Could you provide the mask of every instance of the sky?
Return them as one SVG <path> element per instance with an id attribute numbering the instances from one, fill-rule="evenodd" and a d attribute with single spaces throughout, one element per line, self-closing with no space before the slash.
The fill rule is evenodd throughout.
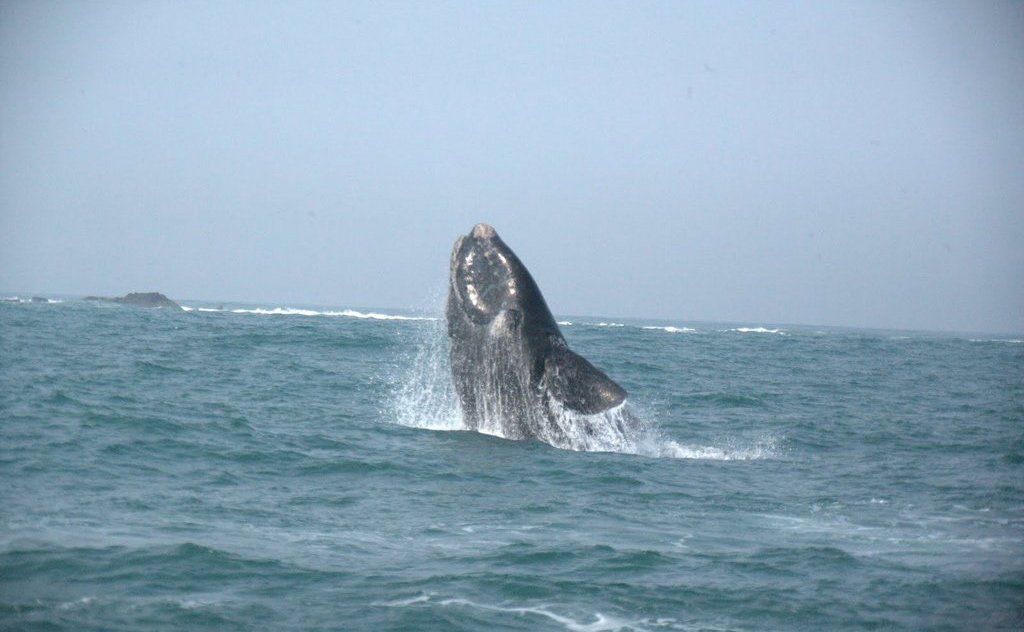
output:
<path id="1" fill-rule="evenodd" d="M 726 321 L 989 332 L 1024 332 L 1024 2 L 201 2 L 4 0 L 0 5 L 0 292 L 106 296 L 153 290 L 181 299 L 350 307 L 441 308 L 453 240 L 479 222 L 491 223 L 530 269 L 556 314 L 657 318 L 673 321 Z"/>

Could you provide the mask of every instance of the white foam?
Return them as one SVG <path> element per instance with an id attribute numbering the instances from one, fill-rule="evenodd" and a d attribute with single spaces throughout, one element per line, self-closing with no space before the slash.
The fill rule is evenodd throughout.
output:
<path id="1" fill-rule="evenodd" d="M 205 608 L 215 604 L 218 602 L 211 600 L 182 599 L 172 601 L 182 609 L 187 610 L 193 610 Z"/>
<path id="2" fill-rule="evenodd" d="M 770 329 L 763 327 L 740 327 L 727 330 L 729 331 L 741 333 L 764 333 L 782 335 L 788 335 L 783 329 Z"/>
<path id="3" fill-rule="evenodd" d="M 0 302 L 24 304 L 29 303 L 38 303 L 57 304 L 65 302 L 59 299 L 54 299 L 34 300 L 30 298 L 21 298 L 18 296 L 9 296 L 7 297 L 0 297 Z"/>
<path id="4" fill-rule="evenodd" d="M 598 612 L 593 613 L 594 621 L 587 623 L 580 622 L 568 617 L 557 614 L 543 607 L 505 607 L 482 604 L 460 598 L 450 598 L 439 601 L 438 604 L 444 606 L 460 606 L 495 612 L 499 612 L 523 615 L 531 614 L 543 617 L 555 622 L 574 632 L 608 632 L 618 630 L 640 630 L 637 624 L 610 617 L 605 616 Z"/>
<path id="5" fill-rule="evenodd" d="M 1024 339 L 973 339 L 968 339 L 968 340 L 975 343 L 982 342 L 995 343 L 1018 344 L 1024 344 Z"/>
<path id="6" fill-rule="evenodd" d="M 642 630 L 638 624 L 606 616 L 598 612 L 593 615 L 594 620 L 586 623 L 552 612 L 548 606 L 499 606 L 478 603 L 468 599 L 456 597 L 441 599 L 436 599 L 430 594 L 422 594 L 414 597 L 384 602 L 376 602 L 372 605 L 396 608 L 417 607 L 423 604 L 432 603 L 446 607 L 455 606 L 495 612 L 523 615 L 534 615 L 546 618 L 557 623 L 574 632 L 610 632 L 616 630 Z"/>
<path id="7" fill-rule="evenodd" d="M 640 446 L 648 431 L 646 424 L 628 408 L 627 402 L 603 412 L 588 415 L 566 408 L 553 398 L 548 404 L 550 418 L 548 423 L 542 426 L 537 436 L 538 439 L 555 447 L 577 451 L 598 452 L 617 452 L 638 454 Z M 500 426 L 491 429 L 492 433 L 500 436 Z"/>
<path id="8" fill-rule="evenodd" d="M 681 459 L 734 461 L 760 460 L 774 457 L 776 453 L 776 440 L 769 438 L 752 446 L 723 448 L 712 446 L 691 446 L 683 445 L 671 440 L 667 440 L 654 445 L 655 453 L 650 456 L 657 456 Z"/>
<path id="9" fill-rule="evenodd" d="M 73 601 L 65 602 L 61 603 L 57 606 L 59 610 L 68 610 L 79 607 L 88 605 L 94 601 L 94 597 L 83 597 Z"/>
<path id="10" fill-rule="evenodd" d="M 624 327 L 625 325 L 621 323 L 609 322 L 600 322 L 596 323 L 591 323 L 595 326 L 602 327 Z"/>
<path id="11" fill-rule="evenodd" d="M 406 607 L 430 601 L 431 596 L 426 594 L 422 594 L 415 597 L 385 602 L 376 602 L 372 605 L 391 607 Z"/>
<path id="12" fill-rule="evenodd" d="M 570 326 L 574 324 L 570 321 L 557 321 L 557 324 L 561 326 Z"/>
<path id="13" fill-rule="evenodd" d="M 672 326 L 643 326 L 642 329 L 649 330 L 659 330 L 664 331 L 670 333 L 693 333 L 697 331 L 697 330 L 693 328 L 685 327 L 685 326 L 681 328 Z"/>
<path id="14" fill-rule="evenodd" d="M 271 309 L 258 308 L 252 309 L 235 309 L 231 310 L 232 313 L 241 314 L 272 315 L 289 315 L 318 316 L 322 313 L 314 310 L 308 310 L 292 308 L 283 308 L 279 307 Z"/>

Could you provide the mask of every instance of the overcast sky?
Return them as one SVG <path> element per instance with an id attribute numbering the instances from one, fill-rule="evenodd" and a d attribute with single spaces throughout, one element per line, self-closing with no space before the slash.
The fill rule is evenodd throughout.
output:
<path id="1" fill-rule="evenodd" d="M 530 268 L 556 314 L 977 331 L 1024 332 L 1024 3 L 954 2 L 571 2 L 459 3 L 59 2 L 0 2 L 0 292 L 120 295 L 133 290 L 159 290 L 175 298 L 366 307 L 440 307 L 452 242 L 478 221 L 490 222 Z"/>

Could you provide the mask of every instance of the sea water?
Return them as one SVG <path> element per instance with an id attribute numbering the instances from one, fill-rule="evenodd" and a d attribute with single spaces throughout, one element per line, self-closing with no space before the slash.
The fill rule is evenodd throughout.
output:
<path id="1" fill-rule="evenodd" d="M 0 629 L 30 630 L 1020 630 L 1024 621 L 1024 344 L 1020 338 L 788 326 L 565 317 L 560 323 L 570 346 L 629 390 L 628 410 L 644 427 L 627 441 L 610 439 L 578 451 L 462 430 L 448 374 L 443 320 L 389 310 L 189 303 L 183 312 L 68 300 L 58 303 L 0 302 Z"/>

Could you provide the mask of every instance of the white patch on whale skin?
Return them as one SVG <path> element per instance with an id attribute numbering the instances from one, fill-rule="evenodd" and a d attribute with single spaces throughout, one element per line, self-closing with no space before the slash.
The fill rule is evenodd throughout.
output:
<path id="1" fill-rule="evenodd" d="M 473 306 L 483 312 L 483 308 L 480 303 L 480 298 L 478 293 L 474 285 L 466 283 L 466 289 L 467 297 Z"/>
<path id="2" fill-rule="evenodd" d="M 511 318 L 510 319 L 508 310 L 503 310 L 494 318 L 489 326 L 489 331 L 490 335 L 502 334 L 511 332 L 515 326 L 515 321 Z"/>
<path id="3" fill-rule="evenodd" d="M 484 223 L 480 223 L 475 225 L 471 232 L 471 236 L 478 239 L 493 239 L 496 235 L 496 230 L 491 226 Z"/>

